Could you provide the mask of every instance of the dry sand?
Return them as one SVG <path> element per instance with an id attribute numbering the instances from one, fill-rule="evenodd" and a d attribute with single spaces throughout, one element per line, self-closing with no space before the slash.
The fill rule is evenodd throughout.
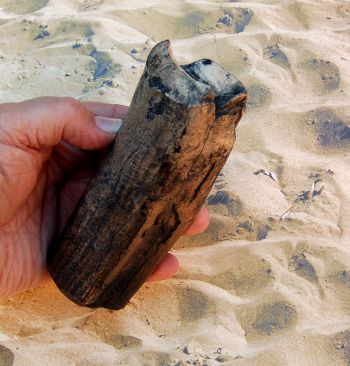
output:
<path id="1" fill-rule="evenodd" d="M 84 100 L 129 103 L 151 47 L 158 41 L 168 38 L 172 39 L 176 58 L 183 63 L 205 57 L 214 59 L 244 82 L 250 93 L 248 110 L 238 127 L 236 147 L 217 182 L 208 201 L 212 222 L 207 232 L 194 238 L 180 240 L 173 250 L 181 260 L 181 271 L 174 279 L 145 286 L 125 310 L 117 312 L 79 308 L 64 298 L 52 284 L 9 299 L 0 304 L 0 365 L 45 365 L 228 365 L 311 366 L 350 365 L 350 94 L 350 3 L 346 0 L 224 1 L 84 0 L 0 0 L 0 101 L 15 101 L 42 95 L 68 95 Z"/>

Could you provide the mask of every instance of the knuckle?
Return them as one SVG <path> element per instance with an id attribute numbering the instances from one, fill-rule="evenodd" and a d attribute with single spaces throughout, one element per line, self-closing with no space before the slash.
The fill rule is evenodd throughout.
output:
<path id="1" fill-rule="evenodd" d="M 80 109 L 81 111 L 82 106 L 80 102 L 71 97 L 62 97 L 60 100 L 61 106 L 63 109 L 71 113 L 77 113 Z"/>
<path id="2" fill-rule="evenodd" d="M 86 119 L 92 118 L 90 117 L 94 114 L 88 110 L 82 103 L 75 99 L 71 97 L 62 97 L 61 100 L 61 110 L 64 114 L 65 115 L 69 117 L 69 119 L 75 119 L 75 118 L 79 120 L 83 118 Z"/>

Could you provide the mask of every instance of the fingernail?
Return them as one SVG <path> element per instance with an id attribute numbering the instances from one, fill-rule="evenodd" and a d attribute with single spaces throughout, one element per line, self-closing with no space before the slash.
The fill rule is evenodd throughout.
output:
<path id="1" fill-rule="evenodd" d="M 120 119 L 116 119 L 105 117 L 97 116 L 95 117 L 96 123 L 96 124 L 99 128 L 105 132 L 115 135 L 118 131 L 120 128 L 122 124 L 122 120 Z"/>

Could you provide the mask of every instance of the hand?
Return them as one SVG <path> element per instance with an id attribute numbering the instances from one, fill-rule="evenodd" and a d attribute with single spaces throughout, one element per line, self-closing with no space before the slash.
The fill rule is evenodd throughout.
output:
<path id="1" fill-rule="evenodd" d="M 63 227 L 85 189 L 88 182 L 96 167 L 96 161 L 106 153 L 106 147 L 112 143 L 121 121 L 127 113 L 127 107 L 122 106 L 97 103 L 82 103 L 70 98 L 43 97 L 19 103 L 0 104 L 0 297 L 8 296 L 37 286 L 48 276 L 45 263 L 48 246 L 54 237 Z M 168 278 L 177 272 L 179 265 L 177 259 L 172 255 L 168 255 L 148 280 L 154 281 Z M 209 222 L 208 212 L 203 207 L 197 217 L 185 234 L 191 235 L 204 231 Z"/>

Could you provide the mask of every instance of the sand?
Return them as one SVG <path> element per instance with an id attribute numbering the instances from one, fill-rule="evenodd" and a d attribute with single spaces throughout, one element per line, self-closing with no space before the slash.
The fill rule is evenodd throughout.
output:
<path id="1" fill-rule="evenodd" d="M 158 283 L 146 284 L 125 310 L 119 312 L 79 308 L 70 302 L 51 284 L 0 302 L 0 364 L 5 366 L 112 365 L 166 365 L 313 366 L 350 364 L 350 129 L 350 4 L 347 0 L 213 1 L 64 0 L 0 0 L 0 101 L 17 101 L 42 95 L 72 96 L 81 99 L 128 104 L 141 74 L 147 54 L 156 42 L 168 38 L 172 40 L 176 58 L 184 64 L 203 57 L 213 59 L 235 75 L 247 86 L 250 96 L 247 111 L 238 128 L 236 145 L 206 204 L 213 216 L 209 229 L 197 237 L 179 240 L 173 251 L 181 260 L 181 271 L 173 279 Z"/>

